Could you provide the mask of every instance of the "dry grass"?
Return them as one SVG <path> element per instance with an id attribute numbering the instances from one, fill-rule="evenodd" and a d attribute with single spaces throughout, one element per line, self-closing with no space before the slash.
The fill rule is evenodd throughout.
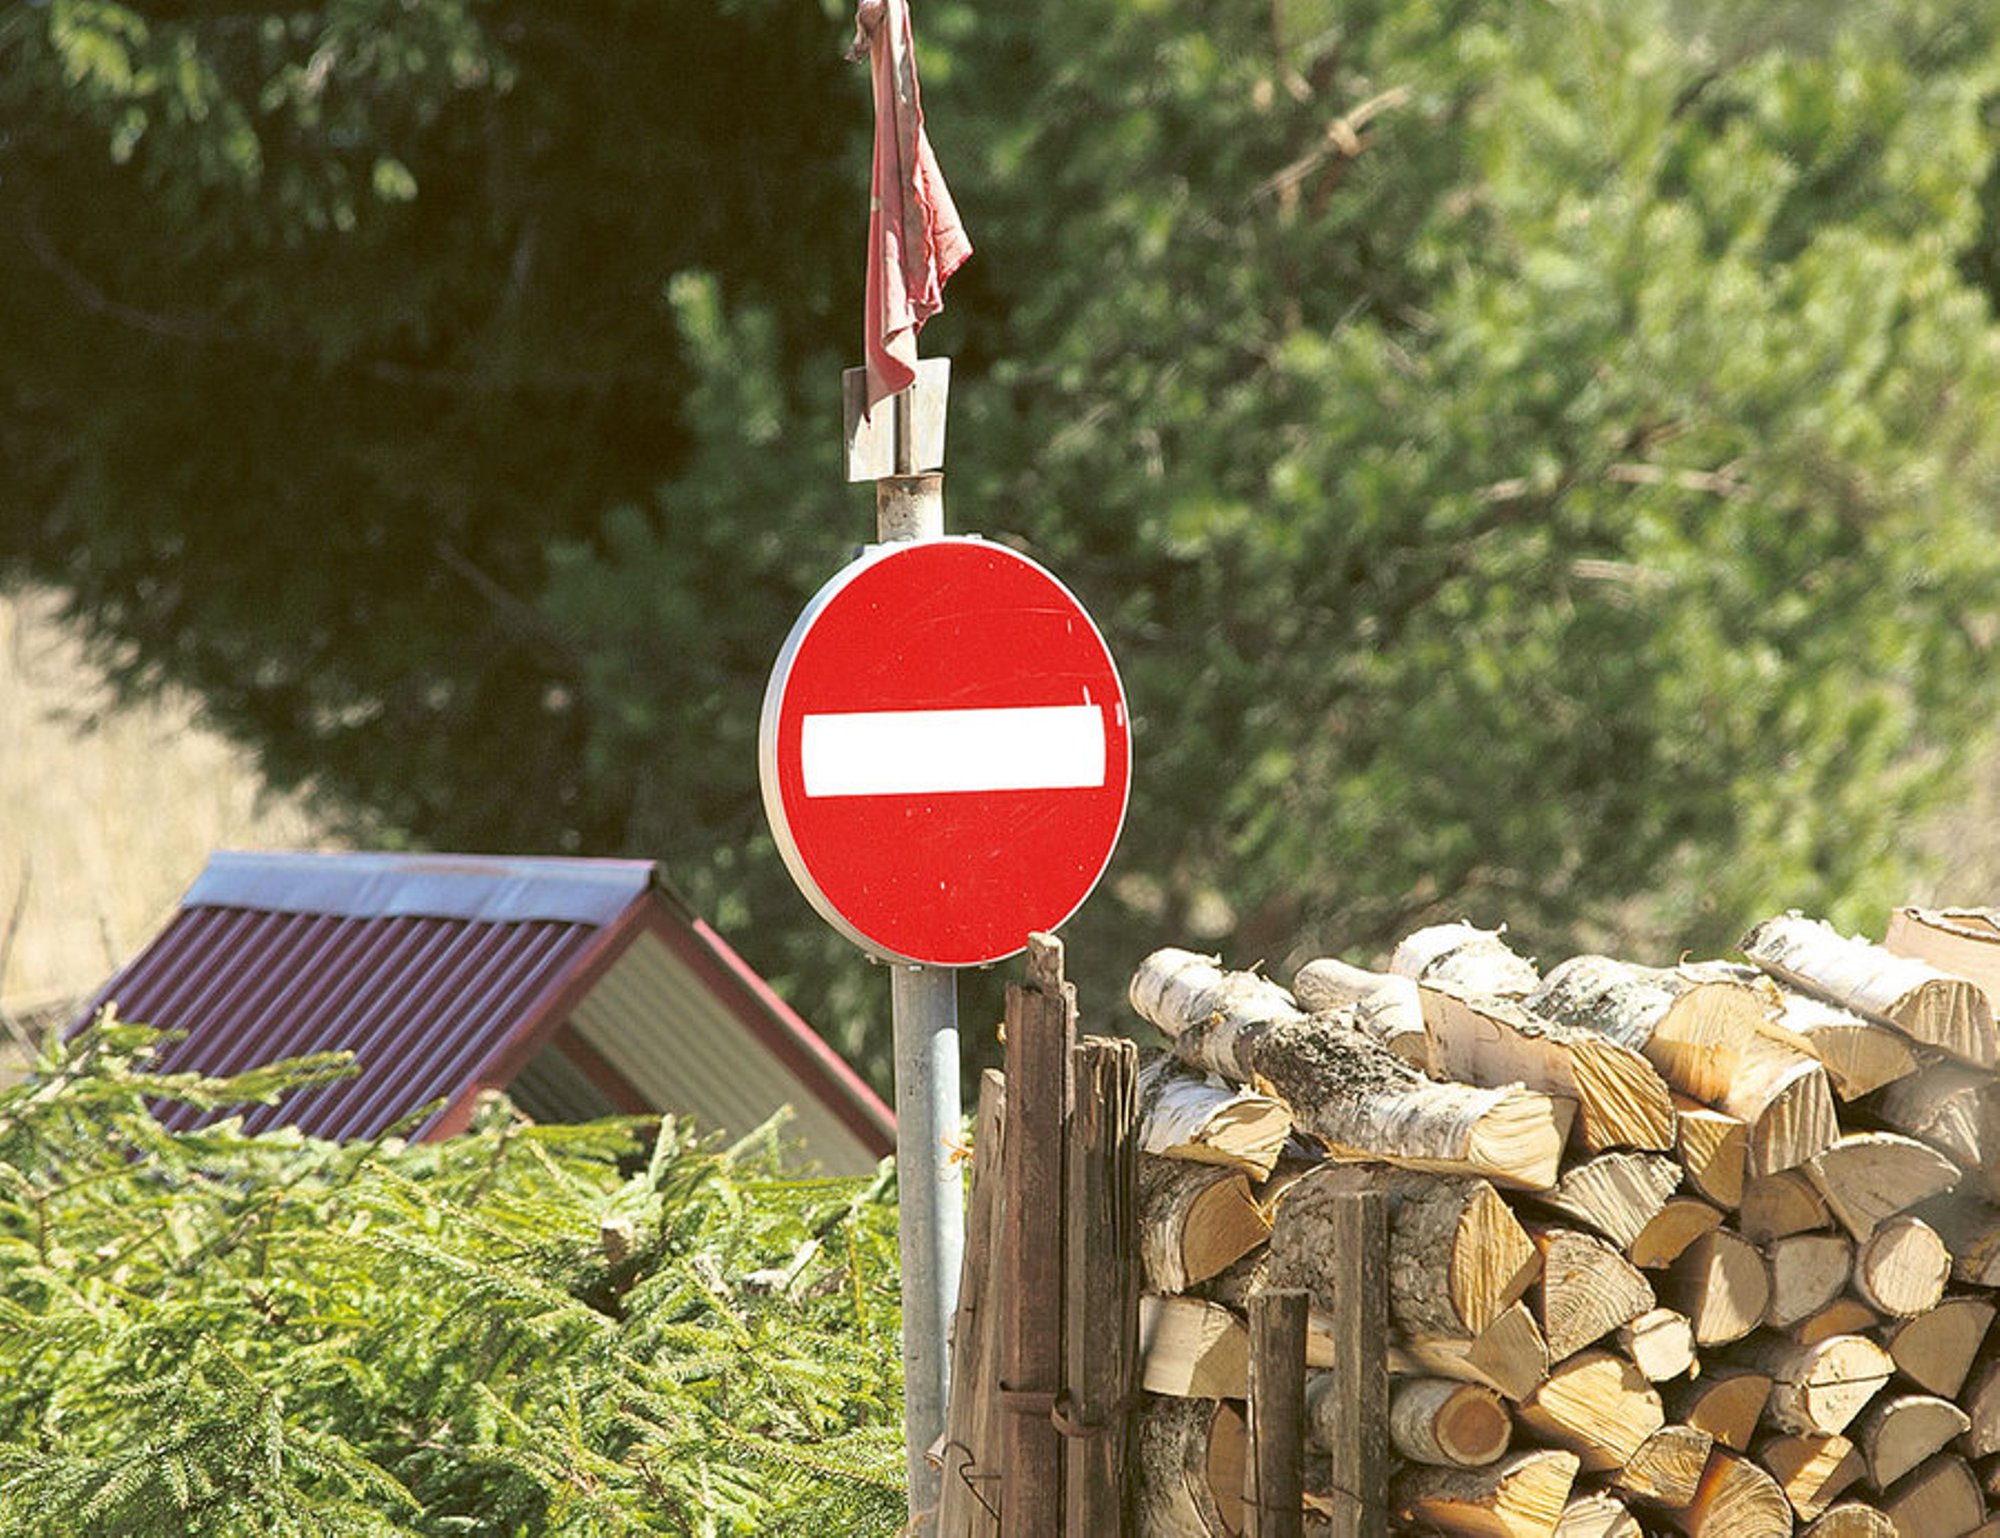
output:
<path id="1" fill-rule="evenodd" d="M 326 838 L 300 806 L 265 794 L 248 754 L 202 728 L 193 701 L 178 697 L 131 708 L 113 708 L 81 648 L 59 625 L 54 594 L 31 591 L 0 595 L 0 1007 L 17 1017 L 34 1015 L 86 995 L 151 938 L 214 848 L 323 847 Z"/>

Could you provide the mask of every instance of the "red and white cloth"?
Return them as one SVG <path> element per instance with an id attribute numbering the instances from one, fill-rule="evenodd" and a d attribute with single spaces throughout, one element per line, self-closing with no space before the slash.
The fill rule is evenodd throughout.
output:
<path id="1" fill-rule="evenodd" d="M 942 308 L 942 286 L 973 251 L 924 133 L 908 0 L 859 0 L 855 48 L 867 47 L 871 60 L 876 127 L 875 131 L 865 292 L 867 334 L 865 338 L 866 409 L 908 387 L 914 378 L 917 333 L 925 321 Z"/>

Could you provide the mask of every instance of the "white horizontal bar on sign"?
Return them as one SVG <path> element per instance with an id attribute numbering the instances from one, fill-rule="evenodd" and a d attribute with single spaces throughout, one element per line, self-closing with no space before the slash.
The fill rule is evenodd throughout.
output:
<path id="1" fill-rule="evenodd" d="M 802 722 L 801 755 L 805 795 L 818 797 L 1081 788 L 1102 786 L 1106 773 L 1106 735 L 1101 707 L 1094 705 L 889 711 L 807 715 Z"/>

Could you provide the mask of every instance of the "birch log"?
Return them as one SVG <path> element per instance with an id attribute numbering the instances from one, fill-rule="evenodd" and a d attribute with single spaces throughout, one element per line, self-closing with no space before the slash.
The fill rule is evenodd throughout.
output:
<path id="1" fill-rule="evenodd" d="M 1167 948 L 1148 957 L 1132 978 L 1130 1000 L 1138 1013 L 1169 1036 L 1180 1060 L 1237 1082 L 1267 1087 L 1287 1103 L 1300 1127 L 1325 1141 L 1339 1157 L 1379 1159 L 1409 1168 L 1474 1174 L 1533 1190 L 1553 1183 L 1570 1113 L 1568 1106 L 1518 1084 L 1489 1088 L 1432 1082 L 1371 1040 L 1328 1015 L 1306 1016 L 1283 989 L 1253 974 L 1223 971 L 1209 958 Z"/>
<path id="2" fill-rule="evenodd" d="M 1290 1112 L 1272 1097 L 1189 1070 L 1171 1057 L 1163 1054 L 1142 1065 L 1138 1082 L 1141 1151 L 1180 1160 L 1236 1167 L 1259 1179 L 1269 1176 L 1293 1130 Z"/>
<path id="3" fill-rule="evenodd" d="M 2000 910 L 1989 908 L 1950 908 L 1939 910 L 1905 907 L 1891 914 L 1883 946 L 1894 954 L 1926 962 L 1939 970 L 1977 984 L 1991 1001 L 2000 999 Z"/>
<path id="4" fill-rule="evenodd" d="M 1142 1154 L 1138 1171 L 1138 1251 L 1148 1290 L 1176 1294 L 1222 1271 L 1268 1239 L 1272 1223 L 1253 1193 L 1242 1169 Z"/>
<path id="5" fill-rule="evenodd" d="M 1586 955 L 1573 958 L 1556 967 L 1524 1003 L 1535 1013 L 1567 1025 L 1590 1029 L 1643 1054 L 1673 1088 L 1700 1101 L 1717 1101 L 1733 1079 L 1742 1053 L 1767 1016 L 1767 1002 L 1757 989 L 1735 978 L 1706 978 L 1695 972 L 1638 967 L 1606 956 Z"/>
<path id="6" fill-rule="evenodd" d="M 1146 1397 L 1135 1416 L 1134 1457 L 1136 1469 L 1134 1507 L 1137 1538 L 1237 1538 L 1243 1531 L 1242 1492 L 1247 1443 L 1245 1423 L 1239 1409 L 1220 1400 Z"/>
<path id="7" fill-rule="evenodd" d="M 1794 913 L 1770 919 L 1754 928 L 1739 945 L 1744 954 L 1760 968 L 1802 990 L 1826 998 L 1862 1016 L 1895 1027 L 1915 1041 L 1977 1066 L 1990 1066 L 2000 1059 L 2000 1032 L 1996 1032 L 1990 1001 L 1976 984 L 1862 939 L 1844 937 L 1829 925 Z"/>
<path id="8" fill-rule="evenodd" d="M 1534 991 L 1541 982 L 1533 962 L 1519 956 L 1504 942 L 1504 929 L 1488 931 L 1463 922 L 1430 926 L 1411 933 L 1397 945 L 1390 962 L 1390 972 L 1420 982 L 1439 982 L 1478 997 L 1519 999 Z"/>
<path id="9" fill-rule="evenodd" d="M 1292 989 L 1301 1006 L 1314 1013 L 1350 1009 L 1355 1027 L 1413 1067 L 1423 1071 L 1429 1067 L 1429 1045 L 1416 986 L 1410 978 L 1367 971 L 1334 958 L 1320 958 L 1307 962 L 1294 976 Z"/>
<path id="10" fill-rule="evenodd" d="M 1816 1060 L 1766 1036 L 1758 1036 L 1741 1053 L 1735 1078 L 1717 1101 L 1717 1108 L 1743 1121 L 1747 1129 L 1746 1172 L 1751 1178 L 1795 1167 L 1833 1143 L 1839 1132 L 1831 1091 L 1823 1066 Z"/>
<path id="11" fill-rule="evenodd" d="M 1493 1086 L 1515 1082 L 1577 1103 L 1577 1134 L 1585 1150 L 1599 1152 L 1618 1147 L 1671 1150 L 1676 1132 L 1671 1091 L 1655 1069 L 1635 1050 L 1594 1032 L 1542 1019 L 1509 999 L 1474 995 L 1442 979 L 1427 979 L 1419 985 L 1430 1042 L 1432 1072 L 1460 1082 Z"/>
<path id="12" fill-rule="evenodd" d="M 1836 1434 L 1844 1432 L 1850 1422 L 1887 1383 L 1894 1367 L 1887 1353 L 1872 1341 L 1858 1335 L 1841 1335 L 1807 1346 L 1780 1339 L 1764 1340 L 1753 1347 L 1740 1348 L 1743 1359 L 1771 1377 L 1772 1388 L 1765 1412 L 1767 1421 L 1777 1430 L 1794 1433 Z"/>

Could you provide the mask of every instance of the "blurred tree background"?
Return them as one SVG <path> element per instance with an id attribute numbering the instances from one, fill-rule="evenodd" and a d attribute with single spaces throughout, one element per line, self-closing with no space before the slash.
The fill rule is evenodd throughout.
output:
<path id="1" fill-rule="evenodd" d="M 2000 630 L 1999 4 L 1794 0 L 1753 8 L 1686 0 L 918 1 L 915 23 L 932 138 L 978 249 L 924 343 L 955 358 L 947 518 L 1049 563 L 1100 618 L 1136 712 L 1134 805 L 1113 871 L 1068 933 L 1088 1025 L 1115 1024 L 1128 968 L 1158 943 L 1196 943 L 1278 971 L 1323 950 L 1369 961 L 1412 925 L 1458 915 L 1510 925 L 1528 952 L 1720 950 L 1764 911 L 1796 905 L 1866 928 L 1919 877 L 1918 819 L 1956 794 L 1995 717 L 1989 653 Z M 468 850 L 649 855 L 837 1042 L 885 1077 L 888 990 L 793 894 L 764 829 L 754 768 L 764 676 L 798 608 L 873 530 L 870 494 L 839 479 L 838 370 L 857 360 L 869 113 L 866 70 L 841 63 L 851 12 L 830 0 L 129 0 L 13 0 L 0 33 L 0 571 L 58 584 L 126 688 L 188 683 L 281 786 L 310 785 L 370 841 Z M 967 991 L 968 1058 L 985 1043 L 991 978 Z"/>

